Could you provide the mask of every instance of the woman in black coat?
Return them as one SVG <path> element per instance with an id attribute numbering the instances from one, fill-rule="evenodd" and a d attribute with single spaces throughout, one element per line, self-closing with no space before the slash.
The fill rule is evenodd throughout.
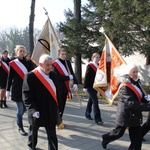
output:
<path id="1" fill-rule="evenodd" d="M 0 62 L 0 107 L 3 108 L 3 105 L 6 109 L 8 107 L 6 103 L 6 86 L 7 80 L 9 69 L 9 65 L 10 59 L 8 57 L 8 52 L 7 50 L 3 50 L 2 52 L 2 56 Z"/>
<path id="2" fill-rule="evenodd" d="M 22 85 L 24 76 L 27 72 L 32 70 L 33 69 L 33 65 L 32 65 L 31 61 L 26 60 L 25 56 L 24 58 L 26 48 L 22 45 L 17 45 L 15 49 L 16 54 L 17 56 L 15 60 L 10 61 L 9 66 L 10 64 L 10 70 L 8 74 L 7 84 L 6 89 L 6 97 L 9 97 L 10 95 L 10 89 L 11 91 L 11 100 L 16 102 L 17 108 L 16 116 L 17 120 L 17 124 L 19 127 L 19 133 L 22 135 L 26 135 L 26 132 L 24 131 L 22 118 L 25 111 L 25 107 L 22 98 Z"/>
<path id="3" fill-rule="evenodd" d="M 87 104 L 85 113 L 85 117 L 90 120 L 92 120 L 91 114 L 92 108 L 93 105 L 94 119 L 96 124 L 98 125 L 102 125 L 103 123 L 101 116 L 101 112 L 99 106 L 97 94 L 97 92 L 93 87 L 95 77 L 98 65 L 98 63 L 100 59 L 100 54 L 98 53 L 93 53 L 92 57 L 92 61 L 87 65 L 85 76 L 83 90 L 84 92 L 88 92 L 89 96 Z"/>
<path id="4" fill-rule="evenodd" d="M 150 103 L 149 105 L 144 97 L 145 96 L 142 90 L 140 80 L 139 82 L 138 75 L 138 67 L 135 65 L 128 65 L 127 67 L 127 71 L 128 73 L 124 75 L 121 79 L 121 83 L 118 90 L 118 104 L 117 108 L 116 121 L 117 125 L 115 129 L 114 129 L 110 132 L 102 136 L 102 146 L 105 150 L 106 148 L 108 143 L 118 139 L 118 138 L 122 137 L 126 129 L 128 128 L 129 132 L 129 135 L 131 143 L 128 149 L 129 150 L 141 150 L 142 142 L 142 132 L 141 128 L 142 120 L 142 111 L 149 111 L 150 109 Z"/>

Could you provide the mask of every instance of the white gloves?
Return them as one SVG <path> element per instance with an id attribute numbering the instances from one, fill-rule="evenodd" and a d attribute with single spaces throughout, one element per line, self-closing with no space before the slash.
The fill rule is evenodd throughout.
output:
<path id="1" fill-rule="evenodd" d="M 83 88 L 83 92 L 87 93 L 85 92 L 87 92 L 87 88 Z"/>
<path id="2" fill-rule="evenodd" d="M 40 113 L 38 112 L 34 112 L 33 117 L 38 118 L 40 117 Z"/>
<path id="3" fill-rule="evenodd" d="M 74 79 L 73 78 L 73 75 L 69 75 L 70 80 Z"/>
<path id="4" fill-rule="evenodd" d="M 150 95 L 146 95 L 145 98 L 147 101 L 150 101 Z"/>
<path id="5" fill-rule="evenodd" d="M 76 91 L 78 90 L 78 85 L 77 84 L 73 84 L 73 90 Z"/>
<path id="6" fill-rule="evenodd" d="M 7 99 L 9 99 L 10 95 L 10 91 L 6 91 L 6 95 L 5 93 Z"/>

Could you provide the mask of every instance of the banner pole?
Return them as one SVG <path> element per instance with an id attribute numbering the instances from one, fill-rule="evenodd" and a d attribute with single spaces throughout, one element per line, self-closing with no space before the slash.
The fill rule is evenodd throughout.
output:
<path id="1" fill-rule="evenodd" d="M 56 39 L 59 46 L 60 48 L 61 46 L 61 44 L 58 39 L 54 29 L 53 27 L 50 19 L 47 11 L 44 6 L 43 8 L 45 11 L 45 15 L 47 15 L 49 22 L 54 34 Z"/>

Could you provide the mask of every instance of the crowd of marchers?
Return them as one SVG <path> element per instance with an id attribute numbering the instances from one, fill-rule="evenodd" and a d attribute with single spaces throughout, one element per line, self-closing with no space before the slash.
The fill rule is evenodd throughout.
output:
<path id="1" fill-rule="evenodd" d="M 78 82 L 73 70 L 71 63 L 67 58 L 67 51 L 63 48 L 58 49 L 58 58 L 54 60 L 48 55 L 44 54 L 39 57 L 38 67 L 32 62 L 30 53 L 26 53 L 26 48 L 22 45 L 16 45 L 13 53 L 9 55 L 8 50 L 3 50 L 0 59 L 0 109 L 10 109 L 6 99 L 10 99 L 16 103 L 16 124 L 18 127 L 18 133 L 24 136 L 28 135 L 28 142 L 27 144 L 30 150 L 35 150 L 37 145 L 38 131 L 39 127 L 45 127 L 48 139 L 48 150 L 58 150 L 58 141 L 56 133 L 56 128 L 61 129 L 65 129 L 65 125 L 63 120 L 63 116 L 67 100 L 72 98 L 72 90 L 78 91 Z M 109 143 L 121 138 L 127 128 L 129 132 L 130 144 L 128 150 L 141 150 L 142 144 L 144 137 L 150 129 L 150 113 L 149 113 L 145 123 L 142 122 L 142 112 L 145 111 L 150 112 L 150 96 L 144 93 L 138 74 L 139 70 L 137 65 L 133 64 L 129 64 L 123 69 L 127 72 L 118 78 L 118 89 L 117 94 L 118 101 L 116 117 L 116 127 L 111 131 L 103 135 L 102 136 L 102 146 L 105 150 Z M 85 112 L 85 118 L 89 120 L 94 120 L 97 125 L 106 125 L 102 120 L 101 112 L 96 90 L 93 87 L 95 77 L 98 66 L 99 65 L 100 57 L 99 53 L 94 53 L 91 58 L 91 61 L 87 65 L 85 74 L 83 91 L 88 93 L 89 96 Z M 28 116 L 29 128 L 28 133 L 24 130 L 23 121 L 23 115 L 27 110 Z M 90 116 L 93 108 L 94 116 Z"/>

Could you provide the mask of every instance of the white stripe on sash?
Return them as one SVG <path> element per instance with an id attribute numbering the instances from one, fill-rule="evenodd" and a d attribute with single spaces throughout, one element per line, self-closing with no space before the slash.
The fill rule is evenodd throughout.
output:
<path id="1" fill-rule="evenodd" d="M 8 74 L 9 71 L 9 67 L 6 62 L 2 61 L 0 62 L 3 63 L 4 66 L 7 71 Z"/>
<path id="2" fill-rule="evenodd" d="M 136 90 L 140 95 L 141 99 L 142 98 L 142 94 L 141 90 L 136 86 L 137 85 L 131 84 Z"/>
<path id="3" fill-rule="evenodd" d="M 54 61 L 58 64 L 66 76 L 69 76 L 69 74 L 64 65 L 58 60 Z"/>
<path id="4" fill-rule="evenodd" d="M 44 73 L 39 66 L 36 68 L 38 70 L 41 75 L 42 75 L 52 88 L 54 91 L 56 96 L 56 88 L 53 82 L 49 77 L 49 76 Z"/>
<path id="5" fill-rule="evenodd" d="M 21 70 L 23 70 L 21 71 L 25 74 L 24 75 L 28 73 L 28 71 L 26 67 L 17 59 L 17 58 L 13 60 L 15 63 L 20 69 Z"/>
<path id="6" fill-rule="evenodd" d="M 96 68 L 97 69 L 98 68 L 98 64 L 94 62 L 89 62 L 89 64 L 93 64 Z"/>

